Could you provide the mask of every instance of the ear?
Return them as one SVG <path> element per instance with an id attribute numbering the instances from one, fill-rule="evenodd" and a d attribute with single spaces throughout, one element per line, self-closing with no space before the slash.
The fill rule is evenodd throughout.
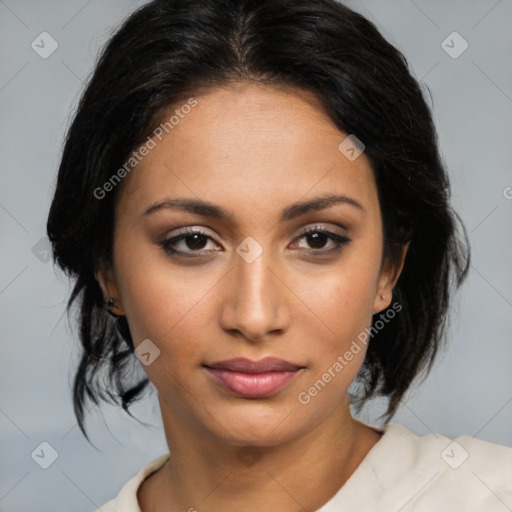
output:
<path id="1" fill-rule="evenodd" d="M 119 292 L 117 287 L 112 268 L 101 262 L 99 269 L 95 273 L 95 277 L 102 291 L 105 303 L 109 301 L 114 298 L 114 305 L 111 311 L 117 315 L 125 315 L 119 296 Z"/>
<path id="2" fill-rule="evenodd" d="M 404 266 L 406 256 L 409 246 L 409 242 L 398 247 L 392 258 L 387 257 L 382 267 L 379 278 L 374 305 L 374 314 L 381 312 L 391 304 L 392 298 L 392 292 Z"/>

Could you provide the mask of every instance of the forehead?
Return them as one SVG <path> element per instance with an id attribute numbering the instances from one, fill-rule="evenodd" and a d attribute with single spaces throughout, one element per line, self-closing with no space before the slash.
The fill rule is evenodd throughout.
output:
<path id="1" fill-rule="evenodd" d="M 127 177 L 123 193 L 130 198 L 131 207 L 140 210 L 153 201 L 175 195 L 194 197 L 217 202 L 222 199 L 271 206 L 270 202 L 281 211 L 284 202 L 293 202 L 304 196 L 336 192 L 356 196 L 360 202 L 371 203 L 375 201 L 376 189 L 372 170 L 364 153 L 352 161 L 339 151 L 338 146 L 346 137 L 326 114 L 317 98 L 309 92 L 250 84 L 239 84 L 212 89 L 194 97 L 196 104 L 191 108 L 184 108 L 188 100 L 175 104 L 164 113 L 161 123 L 172 122 L 160 138 L 153 137 L 154 146 Z"/>

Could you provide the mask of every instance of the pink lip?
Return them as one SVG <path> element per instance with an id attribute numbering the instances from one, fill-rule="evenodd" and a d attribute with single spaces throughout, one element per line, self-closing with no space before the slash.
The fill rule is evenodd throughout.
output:
<path id="1" fill-rule="evenodd" d="M 288 362 L 280 359 L 268 357 L 258 361 L 253 361 L 243 358 L 239 358 L 207 365 L 205 366 L 209 373 L 217 383 L 239 396 L 250 398 L 263 398 L 275 394 L 286 386 L 299 372 L 303 367 Z"/>

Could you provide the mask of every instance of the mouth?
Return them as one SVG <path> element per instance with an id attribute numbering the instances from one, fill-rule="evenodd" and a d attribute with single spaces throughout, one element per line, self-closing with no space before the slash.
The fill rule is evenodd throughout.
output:
<path id="1" fill-rule="evenodd" d="M 248 398 L 265 398 L 276 394 L 289 384 L 305 367 L 277 358 L 268 357 L 256 362 L 245 358 L 240 358 L 209 364 L 203 366 L 216 383 L 238 396 Z"/>

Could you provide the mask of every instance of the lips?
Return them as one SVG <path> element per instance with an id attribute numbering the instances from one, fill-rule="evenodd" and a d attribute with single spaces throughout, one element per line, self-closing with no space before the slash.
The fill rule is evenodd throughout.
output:
<path id="1" fill-rule="evenodd" d="M 226 370 L 230 371 L 255 374 L 277 371 L 283 371 L 287 372 L 291 371 L 295 371 L 302 368 L 302 367 L 278 358 L 271 357 L 267 357 L 255 362 L 245 358 L 239 358 L 228 360 L 206 365 L 205 366 L 212 369 Z"/>
<path id="2" fill-rule="evenodd" d="M 208 373 L 217 384 L 239 397 L 248 398 L 266 398 L 276 394 L 285 387 L 299 374 L 304 367 L 276 358 L 268 357 L 256 362 L 245 358 L 240 358 L 204 365 Z"/>

